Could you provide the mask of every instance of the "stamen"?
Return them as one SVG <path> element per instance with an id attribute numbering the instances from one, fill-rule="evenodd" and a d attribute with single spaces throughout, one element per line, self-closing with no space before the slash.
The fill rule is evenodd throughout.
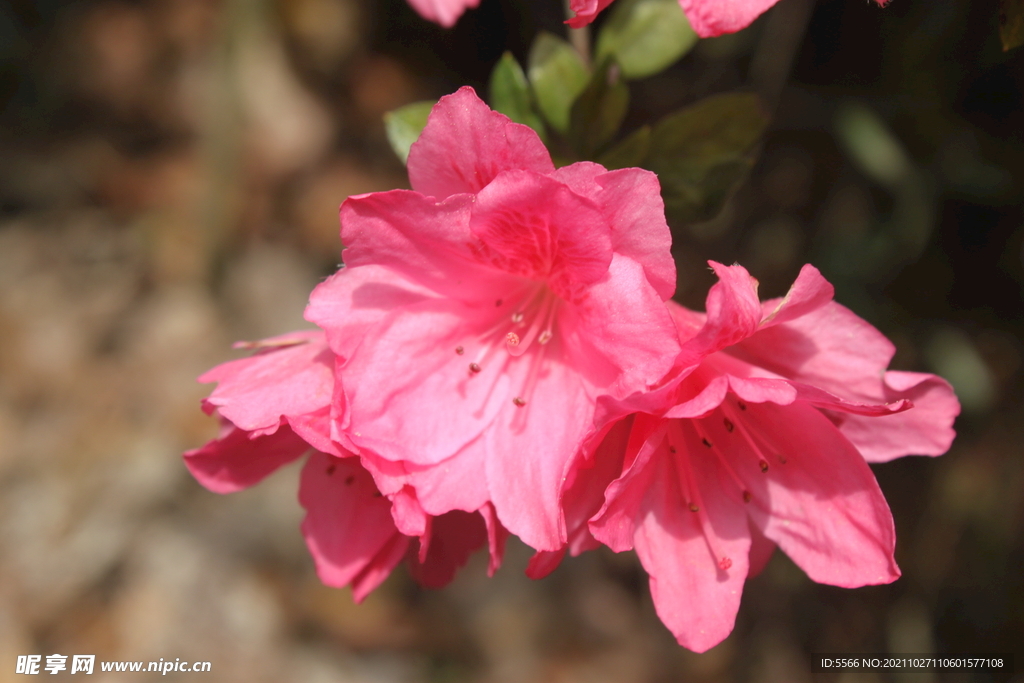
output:
<path id="1" fill-rule="evenodd" d="M 702 440 L 703 445 L 707 447 L 708 448 L 712 448 L 712 444 L 705 436 Z"/>
<path id="2" fill-rule="evenodd" d="M 554 333 L 549 329 L 545 329 L 540 335 L 537 340 L 538 344 L 543 345 L 547 344 L 552 338 Z"/>
<path id="3" fill-rule="evenodd" d="M 689 503 L 689 508 L 691 512 L 697 512 L 700 510 L 699 506 L 694 503 Z"/>
<path id="4" fill-rule="evenodd" d="M 502 306 L 503 302 L 503 300 L 499 298 L 499 299 L 496 300 L 495 305 L 497 307 L 498 307 Z"/>
<path id="5" fill-rule="evenodd" d="M 518 324 L 522 322 L 524 318 L 524 314 L 521 312 L 515 312 L 511 317 L 512 323 Z"/>
<path id="6" fill-rule="evenodd" d="M 752 495 L 749 491 L 745 490 L 742 492 L 742 496 L 745 503 L 749 503 L 752 499 Z"/>
<path id="7" fill-rule="evenodd" d="M 470 372 L 475 374 L 481 372 L 482 369 L 479 363 L 473 362 L 469 364 L 469 368 Z"/>
<path id="8" fill-rule="evenodd" d="M 459 355 L 463 355 L 465 351 L 463 346 L 460 345 L 456 347 L 455 352 Z"/>
<path id="9" fill-rule="evenodd" d="M 674 446 L 669 445 L 669 452 L 673 454 L 677 453 L 677 448 Z"/>
<path id="10" fill-rule="evenodd" d="M 736 402 L 740 410 L 744 411 L 748 408 L 744 401 L 740 400 Z"/>
<path id="11" fill-rule="evenodd" d="M 720 451 L 720 449 L 713 449 L 712 451 L 719 461 L 722 466 L 733 481 L 736 486 L 741 490 L 745 490 L 745 485 L 740 479 L 731 465 Z M 698 436 L 704 437 L 699 421 L 693 421 L 693 427 Z M 710 444 L 706 438 L 701 438 L 705 444 Z"/>
<path id="12" fill-rule="evenodd" d="M 514 398 L 513 399 L 512 403 L 518 407 L 522 407 L 526 405 L 526 401 L 520 397 L 518 396 Z"/>
<path id="13" fill-rule="evenodd" d="M 725 428 L 729 433 L 733 432 L 734 428 L 734 426 L 732 422 L 727 418 L 724 419 L 724 424 Z"/>
<path id="14" fill-rule="evenodd" d="M 758 464 L 762 473 L 767 473 L 769 469 L 769 463 L 762 458 L 758 463 Z"/>
<path id="15" fill-rule="evenodd" d="M 788 460 L 785 456 L 780 454 L 778 457 L 779 462 L 784 465 L 787 464 Z"/>
<path id="16" fill-rule="evenodd" d="M 505 340 L 507 345 L 511 347 L 515 347 L 519 345 L 520 339 L 518 335 L 514 332 L 510 332 L 506 334 Z"/>
<path id="17" fill-rule="evenodd" d="M 731 559 L 727 557 L 723 557 L 718 561 L 718 565 L 721 570 L 726 571 L 731 568 L 732 564 L 733 564 Z"/>

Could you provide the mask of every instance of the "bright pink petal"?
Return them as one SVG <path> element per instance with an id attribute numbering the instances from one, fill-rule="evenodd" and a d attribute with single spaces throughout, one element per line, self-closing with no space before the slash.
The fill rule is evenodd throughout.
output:
<path id="1" fill-rule="evenodd" d="M 188 451 L 184 455 L 186 466 L 194 477 L 206 488 L 216 493 L 232 493 L 254 485 L 280 467 L 296 459 L 309 450 L 309 445 L 293 433 L 291 429 L 285 426 L 270 435 L 251 438 L 245 431 L 232 427 L 225 435 L 209 442 L 201 448 Z"/>
<path id="2" fill-rule="evenodd" d="M 364 567 L 351 581 L 353 599 L 356 603 L 360 603 L 388 577 L 401 560 L 405 557 L 411 539 L 399 533 L 395 533 Z"/>
<path id="3" fill-rule="evenodd" d="M 885 390 L 891 400 L 908 400 L 913 403 L 913 408 L 905 412 L 876 419 L 867 417 L 829 412 L 841 431 L 858 449 L 868 462 L 884 462 L 906 455 L 919 455 L 936 456 L 945 453 L 949 448 L 955 435 L 953 423 L 960 410 L 960 404 L 948 383 L 940 377 L 928 374 L 890 371 L 884 375 Z"/>
<path id="4" fill-rule="evenodd" d="M 446 28 L 451 28 L 466 9 L 478 7 L 480 0 L 408 0 L 411 7 L 424 18 L 434 22 Z"/>
<path id="5" fill-rule="evenodd" d="M 503 561 L 506 542 L 509 535 L 508 530 L 499 522 L 493 504 L 487 502 L 479 511 L 485 523 L 487 531 L 489 553 L 488 576 L 492 577 L 500 567 Z"/>
<path id="6" fill-rule="evenodd" d="M 331 438 L 331 407 L 325 407 L 315 412 L 297 416 L 288 417 L 288 423 L 292 430 L 308 444 L 318 451 L 340 457 L 345 457 L 352 454 L 345 450 Z"/>
<path id="7" fill-rule="evenodd" d="M 650 587 L 657 613 L 682 646 L 701 653 L 722 641 L 733 629 L 748 568 L 750 538 L 744 504 L 726 491 L 726 483 L 716 461 L 702 453 L 702 444 L 686 443 L 672 443 L 677 452 L 670 452 L 668 442 L 663 442 L 651 463 L 655 471 L 641 508 L 634 541 L 638 557 L 650 576 Z"/>
<path id="8" fill-rule="evenodd" d="M 875 328 L 839 304 L 832 302 L 805 315 L 758 331 L 756 335 L 737 344 L 728 350 L 729 354 L 785 378 L 819 388 L 842 398 L 867 400 L 873 402 L 885 402 L 882 390 L 882 376 L 895 350 L 891 342 Z"/>
<path id="9" fill-rule="evenodd" d="M 480 438 L 453 456 L 435 465 L 418 465 L 402 461 L 395 462 L 379 457 L 364 449 L 362 453 L 362 463 L 371 472 L 377 485 L 384 494 L 390 496 L 406 487 L 415 489 L 417 501 L 427 514 L 440 515 L 451 510 L 474 511 L 487 504 L 489 496 L 483 465 L 485 454 L 478 444 Z"/>
<path id="10" fill-rule="evenodd" d="M 419 562 L 415 556 L 409 555 L 409 572 L 417 582 L 428 588 L 440 588 L 448 584 L 454 577 L 457 571 L 466 564 L 471 553 L 481 547 L 487 540 L 487 530 L 483 520 L 479 514 L 459 511 L 454 511 L 433 519 L 432 532 L 429 548 L 425 559 Z"/>
<path id="11" fill-rule="evenodd" d="M 451 457 L 480 435 L 502 408 L 511 407 L 509 377 L 501 372 L 501 365 L 488 363 L 476 375 L 469 370 L 470 359 L 455 352 L 462 340 L 474 332 L 466 328 L 476 320 L 471 310 L 455 301 L 438 299 L 394 311 L 375 330 L 373 342 L 361 345 L 343 369 L 342 379 L 351 427 L 349 436 L 359 449 L 365 448 L 385 459 L 423 465 L 439 463 Z M 485 319 L 477 324 L 477 336 L 489 322 Z"/>
<path id="12" fill-rule="evenodd" d="M 477 193 L 504 170 L 525 169 L 547 174 L 554 170 L 548 151 L 536 133 L 528 126 L 515 123 L 502 114 L 490 110 L 471 87 L 465 86 L 454 94 L 442 97 L 429 116 L 427 125 L 410 150 L 407 166 L 412 187 L 418 192 L 441 199 L 460 193 Z"/>
<path id="13" fill-rule="evenodd" d="M 698 364 L 708 355 L 750 337 L 757 329 L 762 317 L 762 308 L 757 296 L 757 282 L 741 265 L 727 266 L 713 262 L 709 262 L 719 279 L 709 292 L 706 302 L 707 313 L 704 325 L 692 338 L 685 342 L 677 364 L 684 367 Z M 684 314 L 686 310 L 670 301 L 668 306 L 674 315 Z M 685 315 L 683 321 L 688 329 L 689 317 Z"/>
<path id="14" fill-rule="evenodd" d="M 763 303 L 764 319 L 761 323 L 761 327 L 775 325 L 801 317 L 828 304 L 834 297 L 834 288 L 813 265 L 805 264 L 787 294 L 781 299 L 768 300 Z"/>
<path id="15" fill-rule="evenodd" d="M 379 493 L 370 476 L 360 465 L 358 458 L 339 458 L 314 452 L 303 468 L 298 499 L 307 512 L 302 524 L 302 531 L 322 582 L 333 587 L 342 587 L 362 577 L 358 600 L 382 580 L 393 567 L 398 546 L 408 540 L 397 531 L 391 515 L 391 503 Z"/>
<path id="16" fill-rule="evenodd" d="M 333 355 L 328 348 L 323 333 L 319 331 L 309 331 L 284 336 L 297 338 L 301 343 L 284 346 L 270 346 L 253 356 L 236 360 L 217 366 L 200 377 L 199 382 L 219 382 L 206 401 L 224 417 L 240 429 L 251 432 L 259 430 L 274 431 L 284 418 L 312 413 L 329 405 L 333 388 Z M 274 340 L 266 340 L 263 344 L 272 344 Z"/>
<path id="17" fill-rule="evenodd" d="M 745 487 L 748 511 L 754 523 L 815 581 L 845 587 L 890 583 L 900 575 L 893 557 L 895 537 L 891 513 L 867 463 L 835 426 L 817 410 L 799 402 L 782 407 L 770 403 L 748 404 L 741 410 L 736 403 L 728 402 L 720 410 L 696 424 L 709 445 L 705 450 L 727 466 Z"/>
<path id="18" fill-rule="evenodd" d="M 532 362 L 541 364 L 535 386 L 523 406 L 516 406 L 508 397 L 493 426 L 485 435 L 487 452 L 486 469 L 488 487 L 501 523 L 524 542 L 537 550 L 556 550 L 568 539 L 559 502 L 569 464 L 594 428 L 593 421 L 593 401 L 585 384 L 573 368 L 558 359 L 560 340 L 557 336 L 547 347 L 551 360 L 532 358 Z M 531 368 L 526 364 L 516 364 L 512 369 L 511 387 L 521 387 L 528 383 Z"/>
<path id="19" fill-rule="evenodd" d="M 680 4 L 696 33 L 703 38 L 718 36 L 724 34 L 737 32 L 748 26 L 759 16 L 774 5 L 777 0 L 680 0 Z"/>
<path id="20" fill-rule="evenodd" d="M 342 254 L 347 270 L 351 272 L 370 266 L 385 267 L 390 278 L 380 278 L 375 288 L 382 291 L 360 291 L 353 304 L 378 308 L 383 303 L 400 306 L 403 301 L 425 293 L 421 290 L 463 300 L 494 299 L 487 287 L 502 285 L 488 265 L 478 263 L 478 258 L 471 250 L 470 218 L 473 198 L 465 194 L 439 202 L 430 197 L 403 189 L 348 198 L 340 209 L 342 240 L 346 246 Z M 388 284 L 397 291 L 388 291 Z M 362 275 L 365 280 L 372 276 Z"/>
<path id="21" fill-rule="evenodd" d="M 479 259 L 497 269 L 516 276 L 544 281 L 563 300 L 575 300 L 586 288 L 605 276 L 612 257 L 611 229 L 599 206 L 555 179 L 534 172 L 514 170 L 502 173 L 477 195 L 473 208 L 470 229 L 477 241 L 473 246 Z"/>
<path id="22" fill-rule="evenodd" d="M 565 23 L 574 28 L 580 28 L 589 24 L 595 19 L 598 14 L 611 4 L 613 0 L 571 0 L 570 7 L 576 15 Z"/>
<path id="23" fill-rule="evenodd" d="M 590 295 L 577 306 L 564 309 L 560 327 L 572 357 L 578 360 L 578 369 L 586 374 L 591 382 L 604 387 L 607 393 L 620 398 L 655 385 L 671 367 L 679 349 L 674 323 L 657 293 L 649 283 L 640 264 L 616 254 L 608 270 L 608 276 L 590 290 Z"/>

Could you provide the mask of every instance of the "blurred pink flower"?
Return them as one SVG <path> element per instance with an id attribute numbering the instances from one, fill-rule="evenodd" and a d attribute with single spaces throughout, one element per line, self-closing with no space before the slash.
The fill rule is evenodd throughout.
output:
<path id="1" fill-rule="evenodd" d="M 480 0 L 408 0 L 411 7 L 424 18 L 447 28 L 453 27 L 465 10 L 477 7 Z"/>
<path id="2" fill-rule="evenodd" d="M 470 553 L 490 539 L 493 571 L 500 563 L 504 534 L 487 505 L 480 515 L 456 511 L 435 519 L 421 514 L 421 524 L 413 538 L 400 532 L 394 517 L 406 518 L 408 504 L 401 500 L 394 504 L 380 493 L 357 457 L 330 440 L 329 410 L 334 388 L 334 358 L 321 331 L 292 333 L 246 346 L 258 349 L 256 355 L 222 364 L 200 377 L 200 381 L 220 383 L 203 405 L 207 413 L 218 413 L 223 426 L 221 435 L 200 448 L 185 453 L 185 464 L 200 483 L 216 493 L 231 493 L 255 484 L 275 470 L 313 450 L 301 475 L 299 500 L 307 512 L 301 528 L 323 583 L 337 587 L 351 585 L 357 602 L 379 585 L 403 558 L 407 558 L 411 574 L 427 587 L 444 586 L 467 560 Z"/>
<path id="3" fill-rule="evenodd" d="M 492 111 L 467 87 L 439 101 L 408 157 L 411 191 L 397 190 L 348 198 L 341 209 L 344 268 L 313 291 L 306 318 L 323 328 L 339 363 L 330 436 L 361 456 L 383 494 L 409 504 L 410 516 L 396 520 L 406 533 L 419 528 L 419 515 L 478 510 L 491 501 L 502 524 L 534 548 L 552 551 L 567 540 L 559 499 L 568 468 L 584 441 L 604 425 L 597 423 L 599 400 L 620 400 L 661 380 L 679 351 L 676 329 L 664 303 L 674 290 L 675 271 L 657 178 L 646 170 L 630 169 L 608 172 L 597 164 L 579 163 L 556 170 L 535 131 Z M 602 410 L 604 422 L 617 417 Z"/>
<path id="4" fill-rule="evenodd" d="M 739 31 L 748 26 L 758 17 L 773 6 L 779 0 L 678 0 L 692 27 L 699 36 L 706 38 Z M 567 22 L 571 27 L 577 28 L 590 24 L 602 10 L 611 4 L 613 0 L 571 0 L 570 5 L 576 16 Z M 880 6 L 886 4 L 884 0 L 876 0 Z"/>
<path id="5" fill-rule="evenodd" d="M 812 266 L 806 265 L 785 298 L 759 303 L 756 282 L 742 267 L 711 264 L 721 280 L 708 294 L 706 315 L 669 303 L 684 344 L 670 382 L 639 399 L 642 411 L 614 425 L 562 496 L 570 529 L 568 548 L 535 556 L 528 572 L 539 577 L 555 567 L 566 549 L 575 554 L 604 543 L 617 552 L 634 548 L 648 573 L 656 611 L 681 644 L 697 652 L 709 649 L 731 633 L 745 579 L 764 568 L 776 544 L 816 582 L 848 587 L 893 582 L 900 574 L 893 557 L 895 538 L 891 513 L 866 461 L 884 461 L 907 454 L 938 455 L 948 450 L 959 405 L 949 385 L 938 376 L 884 370 L 893 356 L 893 345 L 871 326 L 832 300 L 833 289 Z"/>

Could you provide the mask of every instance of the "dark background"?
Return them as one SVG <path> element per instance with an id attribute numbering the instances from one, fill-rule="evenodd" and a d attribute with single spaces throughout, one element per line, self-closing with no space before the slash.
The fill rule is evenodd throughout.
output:
<path id="1" fill-rule="evenodd" d="M 233 356 L 229 343 L 299 328 L 308 291 L 338 263 L 337 205 L 349 194 L 406 186 L 404 170 L 388 149 L 380 115 L 398 106 L 472 85 L 483 94 L 491 65 L 507 48 L 523 61 L 536 30 L 562 31 L 559 0 L 485 0 L 450 32 L 424 22 L 400 0 L 5 0 L 0 8 L 0 679 L 12 678 L 17 654 L 96 654 L 99 660 L 209 659 L 213 673 L 181 675 L 220 681 L 833 681 L 1024 681 L 1024 418 L 1021 371 L 1024 270 L 1024 50 L 1001 51 L 995 4 L 962 0 L 895 0 L 884 10 L 865 0 L 786 0 L 741 34 L 707 40 L 663 75 L 634 83 L 626 131 L 711 93 L 753 88 L 775 114 L 754 169 L 716 220 L 674 227 L 679 302 L 698 309 L 713 279 L 704 261 L 742 262 L 760 281 L 762 297 L 781 295 L 804 262 L 813 262 L 837 287 L 837 298 L 882 329 L 899 347 L 893 367 L 941 373 L 953 382 L 964 404 L 953 449 L 940 459 L 908 458 L 874 468 L 895 515 L 902 579 L 889 586 L 847 590 L 813 584 L 781 553 L 746 589 L 735 632 L 704 656 L 680 649 L 655 616 L 643 572 L 632 554 L 589 553 L 536 583 L 521 574 L 530 551 L 513 541 L 499 576 L 487 581 L 480 556 L 445 591 L 421 591 L 401 569 L 362 605 L 318 583 L 298 531 L 297 468 L 288 468 L 252 490 L 223 498 L 202 490 L 184 471 L 179 454 L 213 436 L 215 425 L 198 410 L 198 373 Z M 814 674 L 808 654 L 817 652 L 1016 653 L 1016 674 Z"/>

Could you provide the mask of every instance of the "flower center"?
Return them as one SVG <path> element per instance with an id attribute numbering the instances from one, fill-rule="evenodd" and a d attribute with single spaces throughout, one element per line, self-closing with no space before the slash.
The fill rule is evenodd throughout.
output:
<path id="1" fill-rule="evenodd" d="M 491 392 L 507 363 L 534 349 L 529 355 L 529 368 L 524 382 L 512 399 L 513 405 L 520 408 L 526 406 L 538 379 L 547 346 L 555 336 L 555 326 L 560 300 L 546 284 L 536 283 L 513 295 L 496 300 L 495 307 L 500 310 L 500 314 L 491 326 L 481 334 L 457 346 L 455 350 L 458 355 L 465 355 L 469 349 L 477 351 L 468 365 L 468 374 L 472 378 L 496 366 L 492 379 Z"/>

